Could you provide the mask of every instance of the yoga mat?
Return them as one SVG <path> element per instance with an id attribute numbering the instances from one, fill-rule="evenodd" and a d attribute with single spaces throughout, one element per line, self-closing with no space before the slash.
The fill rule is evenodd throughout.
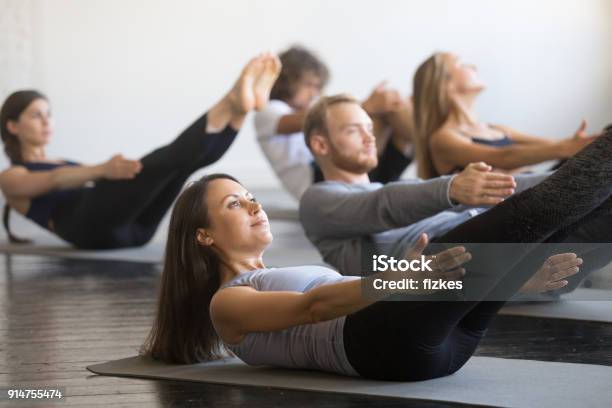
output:
<path id="1" fill-rule="evenodd" d="M 249 366 L 235 358 L 205 364 L 183 365 L 168 365 L 142 357 L 133 357 L 86 367 L 94 373 L 104 375 L 241 385 L 342 393 L 451 402 L 478 405 L 517 407 L 563 408 L 612 406 L 612 367 L 591 365 L 480 357 L 474 357 L 460 370 L 451 376 L 420 382 L 392 382 L 367 380 L 311 371 Z"/>
<path id="2" fill-rule="evenodd" d="M 593 321 L 612 323 L 612 290 L 577 288 L 576 290 L 568 294 L 562 296 L 559 300 L 527 302 L 509 302 L 501 309 L 500 314 L 505 315 L 526 316 L 548 318 Z"/>
<path id="3" fill-rule="evenodd" d="M 64 243 L 43 243 L 41 239 L 36 239 L 36 243 L 32 244 L 20 245 L 5 243 L 0 243 L 0 253 L 22 255 L 34 255 L 84 259 L 112 260 L 156 263 L 161 262 L 164 251 L 164 244 L 158 242 L 147 245 L 146 247 L 116 250 L 93 251 L 76 249 Z"/>

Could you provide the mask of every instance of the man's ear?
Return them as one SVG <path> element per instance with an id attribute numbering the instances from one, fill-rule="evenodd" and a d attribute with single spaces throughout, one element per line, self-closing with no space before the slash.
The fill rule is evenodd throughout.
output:
<path id="1" fill-rule="evenodd" d="M 210 236 L 206 230 L 202 228 L 198 228 L 196 234 L 196 239 L 200 245 L 205 246 L 211 246 L 214 242 L 213 238 Z"/>
<path id="2" fill-rule="evenodd" d="M 326 156 L 329 152 L 329 140 L 325 136 L 318 134 L 313 134 L 310 139 L 310 146 L 315 156 Z"/>

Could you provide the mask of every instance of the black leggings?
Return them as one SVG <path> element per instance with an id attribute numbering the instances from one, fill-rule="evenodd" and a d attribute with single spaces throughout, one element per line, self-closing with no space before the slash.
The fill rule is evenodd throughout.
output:
<path id="1" fill-rule="evenodd" d="M 554 174 L 538 185 L 510 198 L 486 212 L 462 224 L 436 240 L 448 247 L 461 243 L 473 254 L 464 279 L 464 287 L 471 280 L 479 279 L 478 291 L 462 297 L 466 301 L 435 301 L 427 300 L 378 302 L 346 317 L 344 331 L 344 346 L 350 363 L 361 376 L 374 379 L 411 381 L 429 379 L 452 374 L 464 365 L 473 354 L 493 318 L 504 304 L 533 274 L 551 252 L 551 248 L 573 242 L 592 243 L 582 255 L 588 265 L 590 255 L 595 262 L 603 254 L 608 261 L 612 255 L 601 243 L 612 242 L 612 198 L 612 162 L 609 158 L 612 147 L 612 132 L 608 132 L 567 162 Z M 512 262 L 494 262 L 498 259 L 510 260 Z"/>
<path id="2" fill-rule="evenodd" d="M 105 249 L 120 248 L 144 245 L 151 239 L 162 219 L 178 195 L 189 176 L 197 170 L 218 160 L 228 150 L 238 132 L 228 125 L 222 132 L 210 134 L 206 132 L 207 114 L 198 119 L 171 143 L 148 154 L 141 159 L 143 169 L 133 180 L 100 180 L 93 188 L 84 189 L 76 200 L 53 217 L 56 235 L 80 248 L 91 249 Z"/>

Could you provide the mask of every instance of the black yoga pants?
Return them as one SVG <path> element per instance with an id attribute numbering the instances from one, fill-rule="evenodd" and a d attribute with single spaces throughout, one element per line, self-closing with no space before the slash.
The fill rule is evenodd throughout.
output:
<path id="1" fill-rule="evenodd" d="M 573 242 L 590 245 L 579 255 L 585 259 L 582 269 L 592 263 L 601 265 L 602 254 L 607 262 L 612 256 L 605 244 L 612 242 L 612 161 L 608 159 L 612 147 L 612 132 L 608 132 L 567 162 L 555 173 L 538 185 L 510 198 L 486 212 L 460 225 L 435 241 L 447 247 L 464 244 L 474 257 L 466 267 L 465 288 L 471 279 L 478 278 L 481 284 L 478 292 L 466 297 L 452 294 L 456 301 L 441 301 L 415 296 L 413 301 L 384 301 L 375 303 L 346 317 L 344 332 L 344 347 L 350 363 L 361 376 L 374 379 L 411 381 L 428 379 L 449 375 L 463 366 L 473 354 L 493 318 L 504 304 L 533 274 L 557 245 L 566 252 Z M 513 262 L 491 262 L 492 259 L 511 259 Z M 478 256 L 482 253 L 482 248 L 486 248 L 486 256 Z"/>
<path id="2" fill-rule="evenodd" d="M 54 217 L 55 231 L 61 238 L 80 248 L 91 249 L 105 249 L 120 248 L 144 245 L 152 238 L 160 222 L 178 195 L 189 176 L 197 170 L 218 160 L 228 149 L 237 135 L 237 131 L 228 126 L 219 133 L 206 133 L 207 117 L 206 113 L 192 124 L 171 143 L 148 154 L 141 159 L 143 169 L 133 180 L 101 180 L 91 188 L 84 189 L 78 198 L 69 206 L 63 209 Z"/>

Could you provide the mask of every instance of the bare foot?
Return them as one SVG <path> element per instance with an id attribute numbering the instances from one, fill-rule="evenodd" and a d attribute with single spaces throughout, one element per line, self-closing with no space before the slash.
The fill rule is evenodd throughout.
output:
<path id="1" fill-rule="evenodd" d="M 254 90 L 255 82 L 264 68 L 264 59 L 261 55 L 252 59 L 243 69 L 241 75 L 228 95 L 228 99 L 234 114 L 245 114 L 256 108 L 256 96 Z"/>
<path id="2" fill-rule="evenodd" d="M 281 71 L 281 63 L 278 57 L 272 53 L 267 53 L 263 55 L 263 68 L 260 74 L 257 78 L 254 85 L 253 90 L 255 97 L 255 109 L 259 110 L 263 109 L 269 100 L 270 92 Z"/>

